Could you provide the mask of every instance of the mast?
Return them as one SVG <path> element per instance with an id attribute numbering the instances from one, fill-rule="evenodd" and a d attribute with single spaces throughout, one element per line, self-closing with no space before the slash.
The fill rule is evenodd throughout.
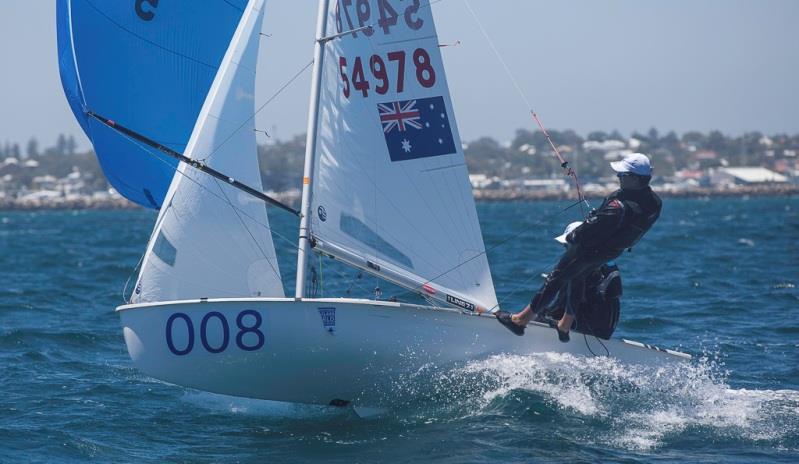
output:
<path id="1" fill-rule="evenodd" d="M 304 297 L 305 275 L 310 248 L 309 225 L 311 185 L 313 173 L 318 122 L 318 110 L 323 64 L 326 29 L 329 0 L 319 0 L 316 37 L 314 48 L 314 63 L 313 67 L 306 144 L 300 217 L 298 252 L 295 294 L 296 299 Z"/>

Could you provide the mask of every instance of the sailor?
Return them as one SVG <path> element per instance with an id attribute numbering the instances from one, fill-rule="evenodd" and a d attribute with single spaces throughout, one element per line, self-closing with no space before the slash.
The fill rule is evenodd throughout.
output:
<path id="1" fill-rule="evenodd" d="M 584 278 L 572 279 L 543 311 L 537 314 L 537 321 L 546 322 L 553 327 L 557 325 L 566 327 L 577 328 L 582 333 L 608 339 L 614 330 L 617 323 L 620 310 L 621 282 L 620 272 L 614 261 L 602 265 L 594 271 L 587 274 Z M 576 246 L 568 243 L 566 237 L 583 223 L 578 221 L 570 223 L 562 234 L 553 239 L 565 247 Z M 569 340 L 568 332 L 558 331 L 559 337 L 564 343 Z"/>
<path id="2" fill-rule="evenodd" d="M 652 170 L 649 158 L 642 153 L 629 154 L 622 160 L 609 163 L 619 178 L 620 188 L 605 199 L 599 209 L 591 213 L 588 218 L 565 237 L 570 245 L 533 299 L 521 312 L 514 314 L 498 310 L 495 315 L 501 324 L 517 335 L 523 335 L 527 323 L 543 310 L 559 292 L 572 282 L 578 285 L 603 264 L 616 259 L 625 249 L 630 250 L 644 235 L 659 217 L 662 204 L 660 199 L 649 186 Z M 569 342 L 569 332 L 574 319 L 572 315 L 565 314 L 555 327 L 562 342 Z"/>
<path id="3" fill-rule="evenodd" d="M 581 307 L 585 299 L 585 283 L 589 276 L 598 271 L 596 268 L 581 278 L 575 278 L 565 284 L 556 298 L 547 307 L 548 312 L 554 306 L 562 306 L 563 314 L 557 325 L 571 327 L 576 317 L 577 309 Z M 572 246 L 567 239 L 568 235 L 582 225 L 582 222 L 577 221 L 569 224 L 561 235 L 554 238 L 554 240 L 562 245 L 568 250 Z M 569 338 L 568 332 L 563 332 L 556 327 L 561 341 L 567 342 Z"/>

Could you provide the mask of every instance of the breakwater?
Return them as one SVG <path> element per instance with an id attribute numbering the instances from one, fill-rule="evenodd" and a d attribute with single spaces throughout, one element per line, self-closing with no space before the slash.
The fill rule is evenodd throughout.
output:
<path id="1" fill-rule="evenodd" d="M 99 198 L 92 196 L 51 197 L 33 199 L 27 198 L 0 198 L 0 210 L 101 210 L 134 209 L 139 206 L 121 197 L 109 197 Z M 661 197 L 668 198 L 736 197 L 745 196 L 782 196 L 799 194 L 799 184 L 765 184 L 753 186 L 673 188 L 652 187 Z M 493 202 L 512 201 L 564 200 L 574 199 L 575 193 L 571 190 L 544 190 L 540 191 L 520 189 L 474 189 L 473 193 L 476 200 Z M 298 206 L 300 198 L 296 191 L 279 193 L 272 195 L 285 203 Z M 586 191 L 586 196 L 593 198 L 603 197 L 612 192 L 612 189 Z"/>

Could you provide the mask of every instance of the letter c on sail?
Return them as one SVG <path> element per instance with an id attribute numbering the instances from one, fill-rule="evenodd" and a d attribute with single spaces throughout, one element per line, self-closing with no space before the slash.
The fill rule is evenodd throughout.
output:
<path id="1" fill-rule="evenodd" d="M 142 20 L 146 21 L 150 21 L 154 18 L 155 14 L 153 11 L 144 9 L 143 6 L 144 3 L 148 3 L 153 9 L 157 8 L 159 0 L 136 0 L 135 5 L 135 9 L 136 13 Z"/>

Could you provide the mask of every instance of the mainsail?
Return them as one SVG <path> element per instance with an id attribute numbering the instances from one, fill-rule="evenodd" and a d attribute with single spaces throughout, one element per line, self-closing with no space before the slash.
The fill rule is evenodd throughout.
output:
<path id="1" fill-rule="evenodd" d="M 112 120 L 178 152 L 184 151 L 204 101 L 247 4 L 246 0 L 163 1 L 155 0 L 57 0 L 57 13 L 59 64 L 62 83 L 70 105 L 79 123 L 92 142 L 103 170 L 110 183 L 126 198 L 149 208 L 160 208 L 177 166 L 177 161 L 132 140 L 87 115 L 90 111 Z"/>
<path id="2" fill-rule="evenodd" d="M 433 298 L 467 309 L 475 309 L 476 304 L 491 309 L 497 302 L 473 199 L 430 6 L 416 1 L 384 0 L 359 2 L 332 1 L 327 12 L 327 34 L 336 38 L 325 42 L 318 117 L 318 129 L 311 192 L 311 230 L 316 249 Z"/>
<path id="3" fill-rule="evenodd" d="M 148 247 L 132 300 L 136 302 L 175 300 L 206 297 L 284 296 L 283 288 L 264 203 L 237 189 L 182 162 L 171 184 Z M 262 189 L 253 122 L 256 61 L 258 52 L 264 0 L 251 0 L 247 6 L 200 113 L 185 152 L 186 156 L 200 161 L 250 186 Z"/>

